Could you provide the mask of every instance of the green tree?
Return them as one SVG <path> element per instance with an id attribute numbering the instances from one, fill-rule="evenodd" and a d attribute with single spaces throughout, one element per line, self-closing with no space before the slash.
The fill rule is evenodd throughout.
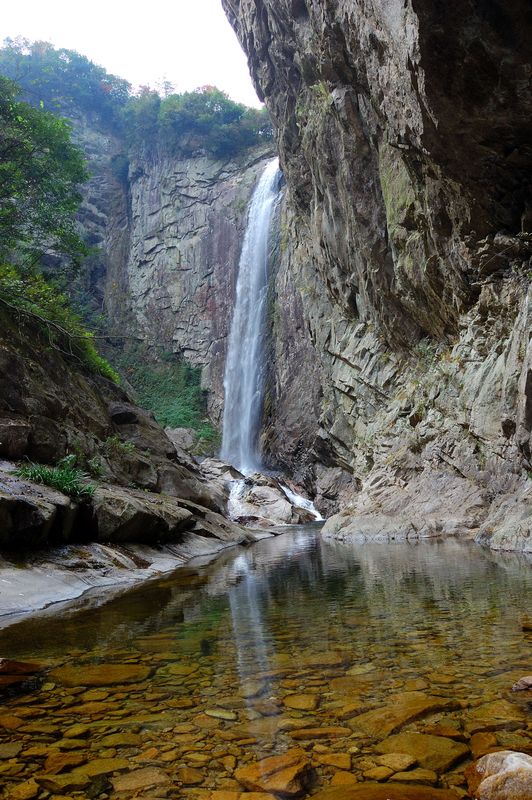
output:
<path id="1" fill-rule="evenodd" d="M 81 111 L 96 115 L 106 124 L 115 127 L 121 125 L 121 110 L 130 96 L 131 86 L 127 81 L 111 74 L 79 53 L 65 48 L 57 49 L 49 43 L 40 41 L 32 42 L 22 38 L 4 40 L 4 47 L 0 49 L 0 73 L 14 81 L 22 88 L 22 99 L 33 105 L 43 105 L 46 110 L 59 112 L 70 117 Z"/>
<path id="2" fill-rule="evenodd" d="M 83 254 L 85 248 L 76 228 L 75 216 L 80 200 L 77 185 L 88 178 L 80 151 L 70 142 L 70 124 L 56 116 L 18 100 L 19 89 L 12 81 L 0 76 L 0 259 L 4 261 L 16 260 L 20 267 L 37 263 L 43 255 L 66 256 L 75 260 Z"/>

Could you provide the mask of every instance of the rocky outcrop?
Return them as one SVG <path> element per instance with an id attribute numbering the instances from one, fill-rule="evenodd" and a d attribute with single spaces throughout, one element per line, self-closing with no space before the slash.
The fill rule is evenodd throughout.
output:
<path id="1" fill-rule="evenodd" d="M 528 179 L 532 158 L 527 140 L 532 100 L 529 92 L 527 46 L 530 7 L 522 0 L 487 7 L 454 1 L 444 7 L 420 0 L 380 4 L 322 0 L 224 0 L 224 7 L 248 55 L 256 87 L 266 103 L 277 130 L 281 162 L 287 184 L 286 235 L 290 280 L 298 290 L 306 349 L 311 345 L 319 388 L 316 418 L 308 414 L 308 357 L 290 372 L 290 396 L 300 399 L 301 415 L 312 438 L 313 460 L 350 473 L 353 507 L 328 525 L 332 535 L 350 530 L 367 536 L 422 535 L 447 531 L 478 534 L 481 541 L 501 548 L 531 549 L 532 508 L 529 501 L 530 417 L 529 287 L 531 258 L 531 199 Z M 296 441 L 281 448 L 284 463 L 297 464 Z M 279 441 L 283 413 L 271 441 Z"/>
<path id="2" fill-rule="evenodd" d="M 132 404 L 123 390 L 107 379 L 91 374 L 85 366 L 65 355 L 66 343 L 51 346 L 45 332 L 25 315 L 16 322 L 4 312 L 0 328 L 0 457 L 7 459 L 0 470 L 0 548 L 9 549 L 91 541 L 158 543 L 182 540 L 184 531 L 230 543 L 249 541 L 249 533 L 220 516 L 226 509 L 227 495 L 223 485 L 209 484 L 189 455 L 181 460 L 178 451 L 150 414 Z M 54 465 L 67 455 L 75 455 L 79 466 L 92 474 L 87 478 L 95 487 L 94 493 L 73 501 L 60 492 L 17 477 L 12 462 L 26 460 Z"/>

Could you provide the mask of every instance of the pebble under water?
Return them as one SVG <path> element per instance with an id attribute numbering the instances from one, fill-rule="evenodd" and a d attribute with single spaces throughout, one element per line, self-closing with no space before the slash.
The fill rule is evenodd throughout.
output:
<path id="1" fill-rule="evenodd" d="M 45 674 L 15 697 L 4 694 L 0 708 L 0 794 L 10 798 L 192 798 L 214 800 L 260 800 L 257 791 L 289 794 L 302 788 L 310 795 L 329 787 L 367 786 L 367 799 L 384 797 L 382 785 L 390 781 L 411 788 L 399 797 L 431 799 L 468 797 L 463 771 L 473 758 L 499 747 L 532 753 L 530 691 L 510 692 L 515 681 L 531 673 L 531 627 L 525 611 L 532 606 L 532 585 L 529 562 L 512 555 L 499 555 L 456 540 L 360 545 L 323 541 L 315 526 L 306 526 L 244 549 L 232 548 L 211 565 L 192 565 L 87 610 L 64 609 L 35 616 L 0 632 L 1 657 L 36 663 Z M 255 761 L 287 752 L 292 760 L 271 777 L 252 767 Z"/>

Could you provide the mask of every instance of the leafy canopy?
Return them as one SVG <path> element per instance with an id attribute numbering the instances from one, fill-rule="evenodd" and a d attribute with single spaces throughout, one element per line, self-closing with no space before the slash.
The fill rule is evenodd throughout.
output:
<path id="1" fill-rule="evenodd" d="M 11 80 L 0 76 L 0 260 L 8 260 L 17 250 L 20 263 L 35 263 L 44 254 L 65 255 L 75 259 L 84 253 L 84 245 L 77 232 L 75 215 L 81 199 L 76 185 L 86 180 L 87 176 L 82 156 L 70 140 L 70 125 L 66 121 L 17 99 L 19 90 Z"/>
<path id="2" fill-rule="evenodd" d="M 32 42 L 22 38 L 12 39 L 7 38 L 0 50 L 0 74 L 10 78 L 22 87 L 23 99 L 34 105 L 42 104 L 45 109 L 61 113 L 71 117 L 82 111 L 89 114 L 96 114 L 103 122 L 113 126 L 120 126 L 120 111 L 130 96 L 131 86 L 127 81 L 110 74 L 102 67 L 97 65 L 81 54 L 65 48 L 57 49 L 49 43 L 40 41 Z"/>

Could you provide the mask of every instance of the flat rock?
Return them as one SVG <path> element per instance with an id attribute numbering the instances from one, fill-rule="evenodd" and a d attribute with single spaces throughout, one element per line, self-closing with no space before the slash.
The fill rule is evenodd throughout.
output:
<path id="1" fill-rule="evenodd" d="M 60 773 L 66 769 L 79 766 L 86 760 L 86 756 L 80 753 L 71 753 L 53 752 L 48 755 L 44 764 L 45 771 L 49 774 L 56 774 Z"/>
<path id="2" fill-rule="evenodd" d="M 313 760 L 317 763 L 327 766 L 331 766 L 343 770 L 350 770 L 351 766 L 351 755 L 348 753 L 334 753 L 319 753 L 313 754 Z"/>
<path id="3" fill-rule="evenodd" d="M 293 748 L 280 755 L 271 756 L 240 768 L 235 771 L 235 778 L 246 788 L 252 791 L 261 791 L 290 796 L 300 794 L 309 784 L 312 772 L 311 765 L 306 753 L 301 748 Z"/>
<path id="4" fill-rule="evenodd" d="M 454 703 L 444 698 L 430 696 L 422 692 L 404 692 L 390 696 L 388 705 L 373 710 L 357 716 L 351 719 L 350 724 L 371 736 L 383 738 L 389 735 L 407 723 L 432 712 L 453 707 Z"/>
<path id="5" fill-rule="evenodd" d="M 232 711 L 222 708 L 211 708 L 204 711 L 207 716 L 222 720 L 229 721 L 236 721 L 238 718 L 236 713 Z"/>
<path id="6" fill-rule="evenodd" d="M 53 680 L 69 687 L 88 686 L 107 686 L 113 684 L 125 684 L 141 682 L 147 679 L 151 673 L 151 669 L 143 665 L 137 664 L 107 664 L 87 664 L 78 666 L 68 665 L 53 670 L 49 675 Z"/>
<path id="7" fill-rule="evenodd" d="M 451 790 L 415 785 L 407 785 L 395 782 L 388 782 L 384 784 L 367 782 L 363 782 L 352 786 L 338 786 L 330 787 L 318 792 L 312 796 L 312 800 L 458 800 L 458 795 Z"/>
<path id="8" fill-rule="evenodd" d="M 511 751 L 501 751 L 484 756 L 466 770 L 469 791 L 473 797 L 483 800 L 532 800 L 532 757 L 522 753 Z"/>
<path id="9" fill-rule="evenodd" d="M 177 779 L 185 785 L 196 785 L 202 783 L 204 777 L 201 771 L 197 769 L 190 767 L 184 766 L 177 769 L 176 775 Z"/>
<path id="10" fill-rule="evenodd" d="M 403 772 L 416 765 L 416 759 L 409 755 L 404 753 L 388 753 L 390 754 L 379 756 L 376 760 L 379 765 L 388 767 L 395 772 Z"/>
<path id="11" fill-rule="evenodd" d="M 37 797 L 41 789 L 38 783 L 32 778 L 16 785 L 9 789 L 7 796 L 7 800 L 32 800 Z"/>
<path id="12" fill-rule="evenodd" d="M 399 782 L 410 783 L 435 784 L 438 782 L 438 775 L 434 771 L 421 768 L 417 768 L 407 771 L 397 772 L 394 776 L 394 780 Z"/>
<path id="13" fill-rule="evenodd" d="M 332 726 L 328 727 L 320 727 L 304 728 L 291 732 L 291 737 L 296 740 L 315 739 L 327 739 L 332 738 L 347 737 L 351 736 L 352 732 L 350 728 L 337 726 Z"/>
<path id="14" fill-rule="evenodd" d="M 502 729 L 509 730 L 522 727 L 525 722 L 526 718 L 525 714 L 520 707 L 505 700 L 497 700 L 474 708 L 464 719 L 464 726 L 467 731 L 472 734 L 482 731 L 493 731 Z"/>
<path id="15" fill-rule="evenodd" d="M 391 753 L 405 753 L 416 759 L 422 768 L 429 769 L 439 773 L 449 770 L 454 764 L 469 754 L 469 748 L 464 744 L 438 736 L 413 732 L 404 732 L 392 736 L 379 744 L 376 749 L 380 753 L 386 754 Z"/>
<path id="16" fill-rule="evenodd" d="M 170 778 L 164 770 L 156 767 L 145 767 L 147 768 L 138 769 L 116 777 L 112 779 L 112 783 L 114 791 L 119 792 L 133 792 L 150 788 L 151 787 L 163 785 L 170 783 Z"/>
<path id="17" fill-rule="evenodd" d="M 285 697 L 283 701 L 285 706 L 295 710 L 312 711 L 316 709 L 319 703 L 319 696 L 312 694 L 292 694 Z"/>

